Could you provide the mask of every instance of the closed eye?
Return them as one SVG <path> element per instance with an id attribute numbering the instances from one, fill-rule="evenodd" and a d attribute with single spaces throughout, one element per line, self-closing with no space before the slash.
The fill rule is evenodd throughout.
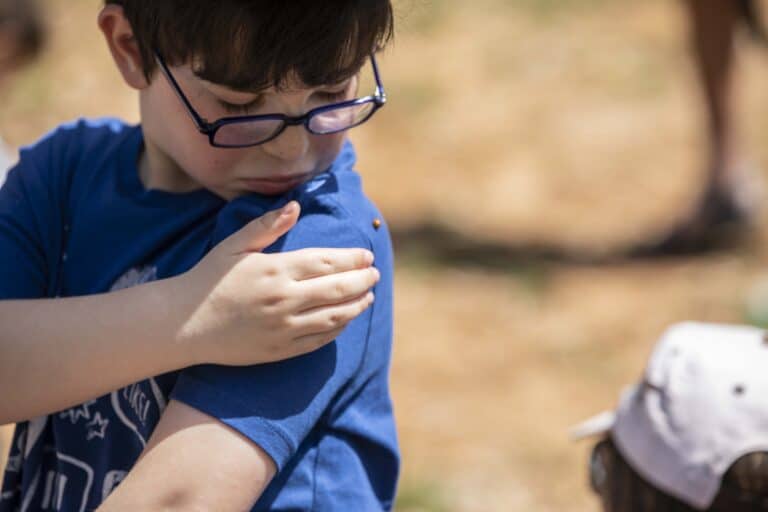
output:
<path id="1" fill-rule="evenodd" d="M 352 98 L 356 91 L 357 80 L 353 77 L 344 83 L 329 87 L 327 90 L 319 90 L 315 92 L 316 98 L 324 103 L 331 103 L 344 101 Z"/>
<path id="2" fill-rule="evenodd" d="M 325 102 L 331 103 L 345 100 L 348 96 L 348 91 L 346 87 L 344 90 L 332 92 L 328 91 L 321 91 L 316 93 L 319 99 Z"/>
<path id="3" fill-rule="evenodd" d="M 229 114 L 247 114 L 259 107 L 263 100 L 261 96 L 260 96 L 255 99 L 247 103 L 241 104 L 227 102 L 223 100 L 219 99 L 218 100 L 219 105 Z"/>

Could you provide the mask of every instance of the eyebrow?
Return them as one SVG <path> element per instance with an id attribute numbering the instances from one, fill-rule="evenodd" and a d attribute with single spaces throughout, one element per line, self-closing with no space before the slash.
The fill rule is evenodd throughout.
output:
<path id="1" fill-rule="evenodd" d="M 230 104 L 236 104 L 239 106 L 254 106 L 258 103 L 263 100 L 268 91 L 274 87 L 263 89 L 256 91 L 249 91 L 232 89 L 223 84 L 214 83 L 194 75 L 204 86 L 205 90 L 209 93 L 214 96 L 219 103 Z M 357 74 L 355 74 L 336 83 L 332 84 L 326 84 L 302 88 L 302 90 L 311 89 L 315 90 L 325 88 L 334 89 L 350 85 Z M 230 100 L 222 98 L 220 94 L 231 94 L 254 95 L 253 98 L 242 103 L 236 100 Z M 223 91 L 218 91 L 213 88 L 223 88 Z"/>
<path id="2" fill-rule="evenodd" d="M 358 74 L 354 74 L 344 79 L 332 84 L 325 84 L 318 87 L 335 87 L 340 86 L 344 84 L 353 80 L 357 75 Z"/>

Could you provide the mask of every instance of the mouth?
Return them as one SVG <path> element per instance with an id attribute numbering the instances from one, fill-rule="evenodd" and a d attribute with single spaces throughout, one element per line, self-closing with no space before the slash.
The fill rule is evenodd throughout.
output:
<path id="1" fill-rule="evenodd" d="M 262 178 L 245 178 L 240 180 L 248 191 L 269 195 L 278 195 L 286 192 L 303 183 L 312 177 L 314 173 L 305 173 L 283 176 L 273 176 Z"/>

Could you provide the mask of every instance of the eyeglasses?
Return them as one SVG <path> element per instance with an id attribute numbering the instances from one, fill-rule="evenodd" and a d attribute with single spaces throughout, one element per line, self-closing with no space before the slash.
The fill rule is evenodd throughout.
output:
<path id="1" fill-rule="evenodd" d="M 370 56 L 376 87 L 374 94 L 360 98 L 326 105 L 310 110 L 303 115 L 294 117 L 280 114 L 252 115 L 223 117 L 211 123 L 198 114 L 184 94 L 163 58 L 155 51 L 155 56 L 162 71 L 195 123 L 199 132 L 208 136 L 209 142 L 213 147 L 228 148 L 242 148 L 263 144 L 279 136 L 287 127 L 303 125 L 308 132 L 317 135 L 325 135 L 341 132 L 362 124 L 371 118 L 376 111 L 387 102 L 374 54 Z"/>

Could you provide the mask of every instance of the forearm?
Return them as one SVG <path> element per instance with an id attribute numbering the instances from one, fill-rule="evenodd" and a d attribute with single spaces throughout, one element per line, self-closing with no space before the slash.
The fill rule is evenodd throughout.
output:
<path id="1" fill-rule="evenodd" d="M 140 458 L 125 479 L 98 509 L 98 512 L 203 511 L 213 510 L 222 512 L 250 510 L 276 473 L 276 466 L 268 454 L 253 442 L 216 419 L 182 403 L 171 400 Z"/>
<path id="2" fill-rule="evenodd" d="M 181 315 L 171 305 L 176 283 L 172 278 L 106 294 L 73 298 L 15 301 L 0 301 L 0 424 L 23 420 L 66 408 L 148 377 L 188 366 L 197 362 L 188 347 L 175 343 Z"/>

